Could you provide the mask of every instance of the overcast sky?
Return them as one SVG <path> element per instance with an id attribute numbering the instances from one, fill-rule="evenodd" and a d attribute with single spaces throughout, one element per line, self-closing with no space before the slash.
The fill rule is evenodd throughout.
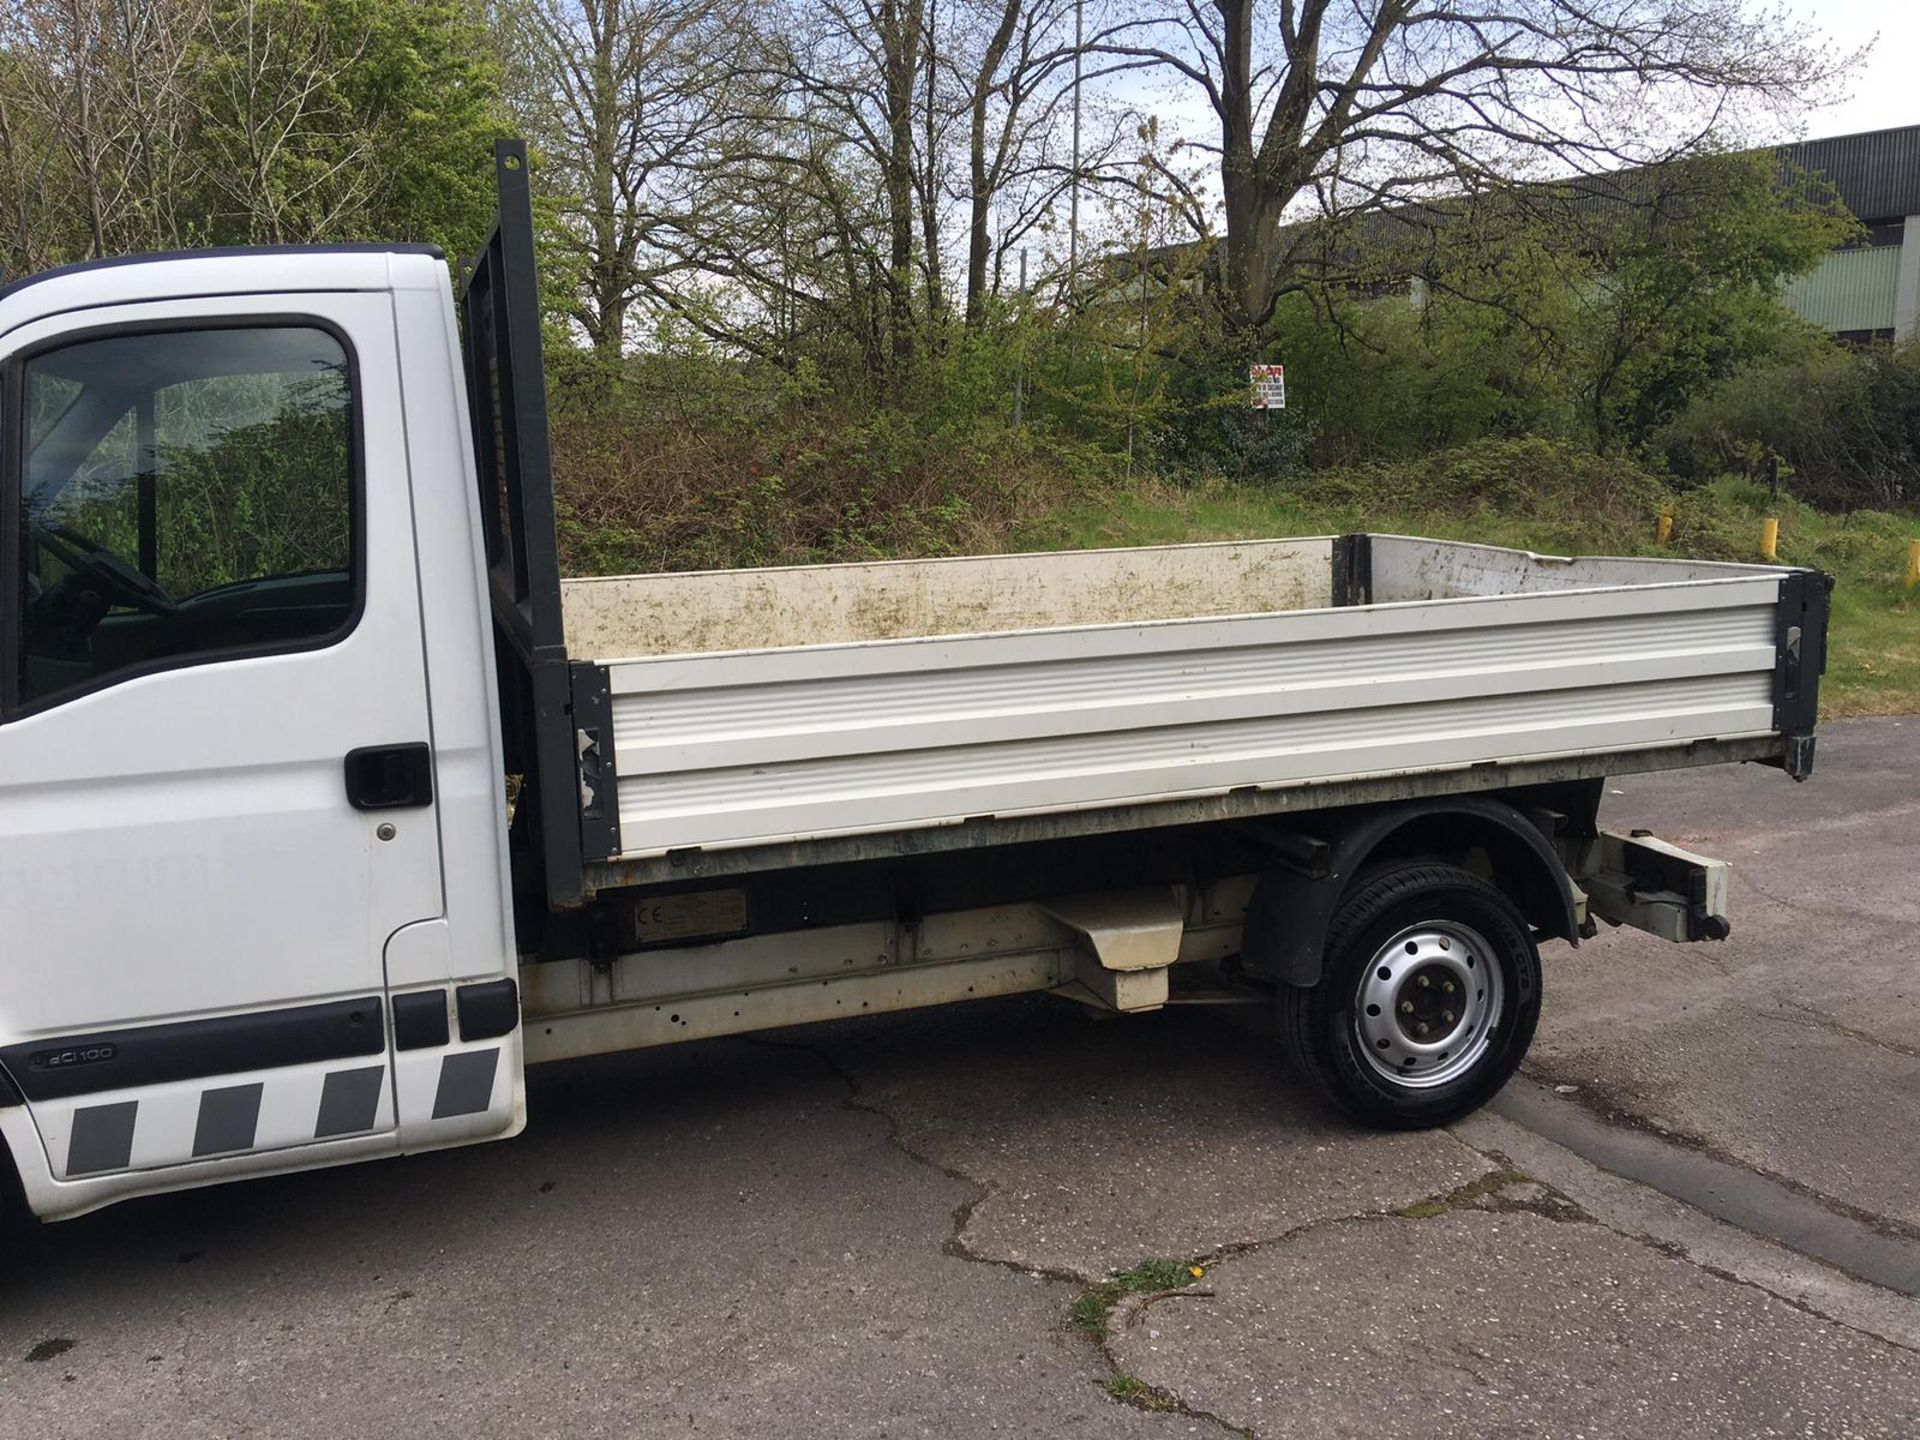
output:
<path id="1" fill-rule="evenodd" d="M 1879 37 L 1866 63 L 1846 86 L 1851 98 L 1838 105 L 1811 113 L 1806 120 L 1805 135 L 1814 138 L 1920 123 L 1920 0 L 1794 0 L 1795 8 L 1834 39 L 1836 51 L 1849 51 Z"/>
<path id="2" fill-rule="evenodd" d="M 1836 85 L 1836 102 L 1792 115 L 1753 113 L 1745 126 L 1735 126 L 1721 138 L 1736 144 L 1763 144 L 1792 139 L 1829 137 L 1920 123 L 1920 0 L 1745 0 L 1750 9 L 1770 10 L 1780 6 L 1827 37 L 1834 55 L 1850 55 L 1872 45 L 1864 62 Z M 1179 136 L 1217 140 L 1219 123 L 1197 88 L 1170 74 L 1133 72 L 1115 84 L 1109 93 L 1160 118 L 1162 141 Z M 1218 180 L 1213 161 L 1190 155 L 1194 184 L 1217 204 Z M 1294 214 L 1312 209 L 1312 197 L 1301 197 Z M 1096 212 L 1091 225 L 1103 223 Z"/>
<path id="3" fill-rule="evenodd" d="M 1835 104 L 1810 110 L 1800 117 L 1799 134 L 1777 138 L 1817 138 L 1920 123 L 1920 0 L 1778 0 L 1829 38 L 1835 54 L 1849 54 L 1872 43 L 1866 62 L 1838 88 L 1845 98 Z M 1117 88 L 1134 103 L 1149 95 L 1169 131 L 1212 136 L 1217 123 L 1202 96 L 1169 76 L 1151 80 L 1134 75 Z M 1751 0 L 1759 7 L 1770 8 L 1770 0 Z"/>

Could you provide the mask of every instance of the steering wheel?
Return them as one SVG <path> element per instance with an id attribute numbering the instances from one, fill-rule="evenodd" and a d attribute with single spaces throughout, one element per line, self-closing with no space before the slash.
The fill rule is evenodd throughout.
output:
<path id="1" fill-rule="evenodd" d="M 156 616 L 168 616 L 178 613 L 178 605 L 159 584 L 109 549 L 88 537 L 63 526 L 34 526 L 33 532 L 39 544 L 72 569 L 97 584 L 108 600 Z"/>

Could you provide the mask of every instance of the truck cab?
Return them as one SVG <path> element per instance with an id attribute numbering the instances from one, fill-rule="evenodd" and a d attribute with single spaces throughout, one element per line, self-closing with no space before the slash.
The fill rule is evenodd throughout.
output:
<path id="1" fill-rule="evenodd" d="M 336 249 L 174 256 L 56 272 L 0 293 L 6 467 L 0 523 L 0 742 L 0 1128 L 39 1213 L 77 1211 L 135 1191 L 511 1134 L 524 1122 L 493 643 L 466 397 L 445 261 L 427 249 Z"/>

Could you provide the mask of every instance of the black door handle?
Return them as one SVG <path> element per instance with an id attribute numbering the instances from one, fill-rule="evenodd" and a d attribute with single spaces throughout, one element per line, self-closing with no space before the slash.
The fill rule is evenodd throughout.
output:
<path id="1" fill-rule="evenodd" d="M 425 807 L 433 802 L 431 754 L 428 744 L 419 743 L 359 748 L 348 753 L 344 761 L 345 790 L 349 802 L 355 809 L 370 810 Z"/>

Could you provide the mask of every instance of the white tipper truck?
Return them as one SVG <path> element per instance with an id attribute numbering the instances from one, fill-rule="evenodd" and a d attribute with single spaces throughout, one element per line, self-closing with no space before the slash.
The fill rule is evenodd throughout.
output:
<path id="1" fill-rule="evenodd" d="M 498 144 L 498 223 L 455 290 L 436 251 L 364 246 L 194 253 L 79 264 L 0 291 L 0 1137 L 31 1212 L 63 1218 L 133 1195 L 509 1137 L 525 1124 L 524 1067 L 547 1060 L 1038 990 L 1114 1013 L 1234 997 L 1269 1005 L 1304 1077 L 1363 1124 L 1405 1128 L 1449 1122 L 1490 1097 L 1524 1057 L 1542 1000 L 1538 944 L 1623 922 L 1680 942 L 1727 935 L 1725 865 L 1596 823 L 1606 775 L 1738 761 L 1809 773 L 1830 582 L 1815 570 L 1668 559 L 1575 558 L 1372 534 L 1069 553 L 563 580 L 558 569 L 525 149 Z"/>

